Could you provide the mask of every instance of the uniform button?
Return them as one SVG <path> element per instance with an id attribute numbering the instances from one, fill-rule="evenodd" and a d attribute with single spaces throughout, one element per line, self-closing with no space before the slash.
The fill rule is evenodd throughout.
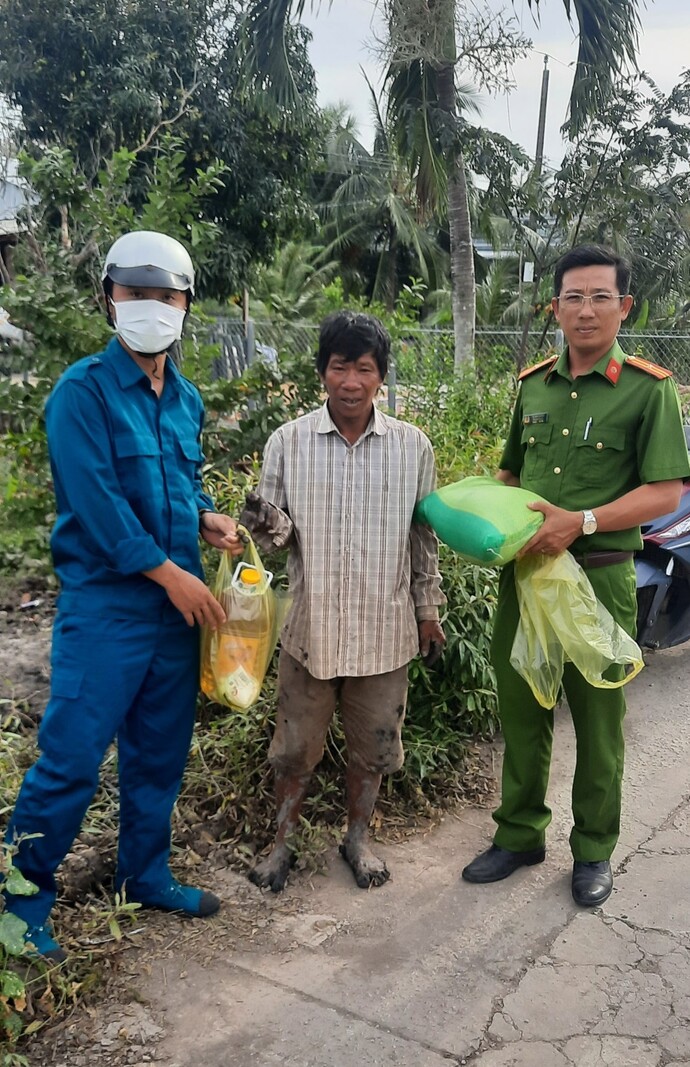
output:
<path id="1" fill-rule="evenodd" d="M 564 436 L 568 436 L 569 434 L 569 430 L 568 428 L 564 428 L 562 431 L 562 435 Z"/>
<path id="2" fill-rule="evenodd" d="M 572 391 L 571 394 L 570 393 L 572 399 L 577 399 L 578 395 L 579 394 L 575 391 Z"/>
<path id="3" fill-rule="evenodd" d="M 601 450 L 604 448 L 604 444 L 601 442 L 597 442 L 596 447 L 597 450 Z"/>
<path id="4" fill-rule="evenodd" d="M 530 445 L 534 445 L 535 443 L 535 439 L 533 436 L 529 438 L 528 443 Z"/>
<path id="5" fill-rule="evenodd" d="M 561 472 L 561 468 L 559 467 L 555 467 L 553 471 L 555 473 L 553 474 L 559 475 Z"/>

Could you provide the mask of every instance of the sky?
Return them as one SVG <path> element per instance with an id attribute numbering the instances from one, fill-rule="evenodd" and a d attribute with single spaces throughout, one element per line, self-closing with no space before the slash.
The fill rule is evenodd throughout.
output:
<path id="1" fill-rule="evenodd" d="M 501 0 L 487 0 L 491 9 L 512 11 L 524 34 L 533 41 L 528 57 L 517 62 L 514 72 L 515 89 L 508 96 L 490 97 L 484 94 L 480 100 L 481 112 L 477 122 L 512 139 L 533 156 L 536 145 L 537 125 L 544 55 L 548 54 L 550 71 L 545 144 L 545 162 L 554 166 L 560 162 L 565 147 L 559 130 L 565 119 L 573 74 L 572 65 L 577 55 L 576 33 L 569 24 L 562 0 L 542 0 L 540 25 L 536 26 L 526 0 L 514 0 L 512 6 Z M 364 68 L 376 89 L 381 87 L 380 68 L 374 52 L 375 20 L 374 0 L 334 0 L 329 10 L 328 0 L 323 0 L 303 19 L 315 36 L 309 53 L 317 75 L 320 105 L 344 102 L 356 117 L 362 141 L 369 147 L 371 143 L 370 94 L 360 68 Z M 670 91 L 690 64 L 690 5 L 687 0 L 649 0 L 641 13 L 642 28 L 638 58 L 640 68 L 650 74 L 662 91 Z"/>

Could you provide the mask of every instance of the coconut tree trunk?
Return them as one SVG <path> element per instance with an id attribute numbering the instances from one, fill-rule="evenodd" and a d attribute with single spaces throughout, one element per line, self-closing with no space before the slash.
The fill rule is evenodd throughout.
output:
<path id="1" fill-rule="evenodd" d="M 398 293 L 398 252 L 399 244 L 395 228 L 391 225 L 389 233 L 388 262 L 385 305 L 388 312 L 392 313 L 394 311 Z"/>
<path id="2" fill-rule="evenodd" d="M 476 308 L 476 293 L 473 248 L 465 167 L 462 155 L 458 155 L 449 177 L 448 188 L 448 211 L 450 243 L 451 294 L 454 329 L 454 363 L 456 371 L 473 360 L 474 352 Z"/>
<path id="3" fill-rule="evenodd" d="M 458 116 L 455 86 L 454 64 L 447 63 L 437 71 L 437 86 L 439 106 L 446 116 L 448 131 L 452 134 L 448 151 L 448 212 L 450 247 L 451 300 L 454 329 L 454 364 L 456 371 L 473 361 L 476 307 L 476 299 L 474 265 L 470 213 L 465 165 L 458 143 Z"/>

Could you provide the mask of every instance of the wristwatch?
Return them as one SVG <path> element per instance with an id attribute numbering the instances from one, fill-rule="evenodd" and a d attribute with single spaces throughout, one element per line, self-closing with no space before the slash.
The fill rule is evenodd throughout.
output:
<path id="1" fill-rule="evenodd" d="M 595 533 L 598 525 L 597 520 L 594 514 L 591 510 L 583 510 L 582 514 L 583 516 L 583 521 L 581 531 L 583 535 L 590 535 Z"/>

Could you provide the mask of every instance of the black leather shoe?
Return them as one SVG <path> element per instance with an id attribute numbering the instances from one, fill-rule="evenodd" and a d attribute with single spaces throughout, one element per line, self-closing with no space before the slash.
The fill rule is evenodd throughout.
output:
<path id="1" fill-rule="evenodd" d="M 613 878 L 610 864 L 607 860 L 594 862 L 575 861 L 573 865 L 572 888 L 572 896 L 577 904 L 584 907 L 593 907 L 604 903 L 611 894 L 613 886 Z"/>
<path id="2" fill-rule="evenodd" d="M 488 850 L 478 856 L 467 866 L 462 870 L 462 878 L 468 882 L 477 883 L 486 883 L 498 881 L 507 878 L 516 870 L 522 866 L 531 866 L 542 862 L 545 858 L 545 851 L 544 847 L 529 851 L 517 852 L 511 851 L 492 845 Z"/>

